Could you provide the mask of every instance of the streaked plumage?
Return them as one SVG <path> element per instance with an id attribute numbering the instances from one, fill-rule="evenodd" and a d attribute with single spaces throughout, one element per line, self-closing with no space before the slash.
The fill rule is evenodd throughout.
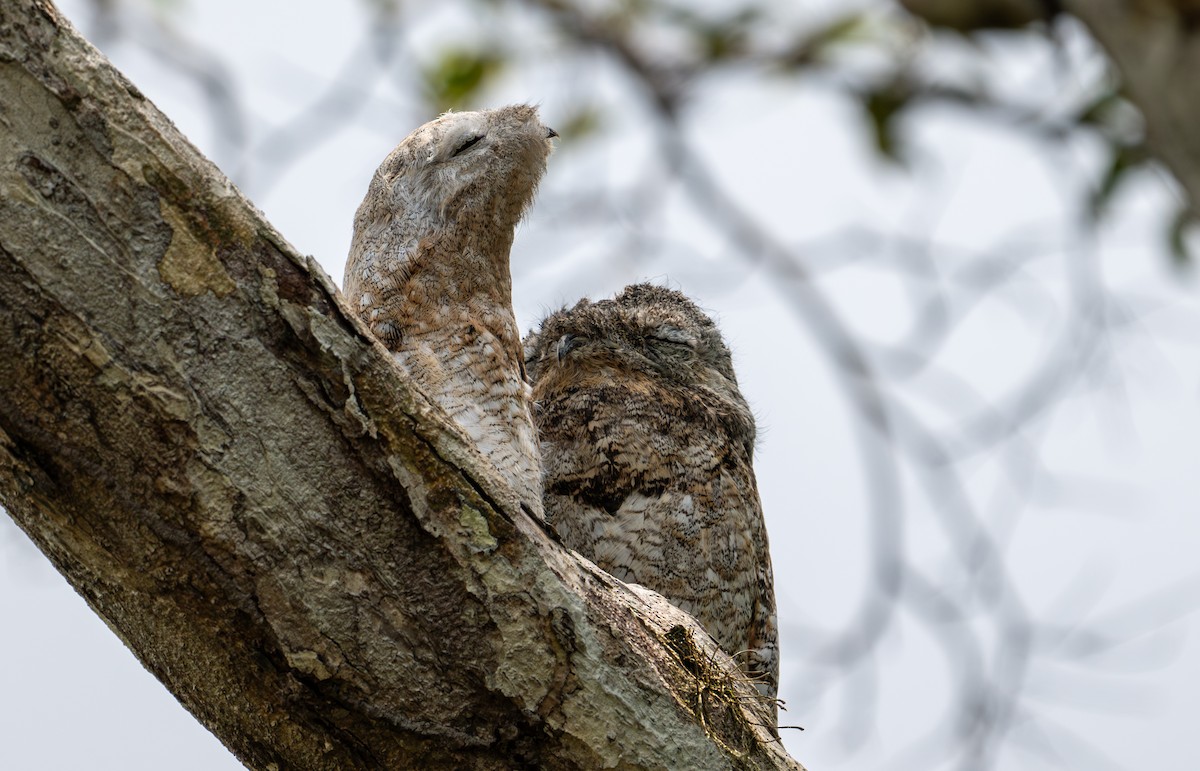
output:
<path id="1" fill-rule="evenodd" d="M 627 288 L 613 300 L 587 301 L 549 315 L 526 341 L 526 368 L 534 387 L 535 415 L 545 472 L 545 515 L 566 544 L 621 580 L 652 588 L 695 617 L 729 654 L 736 656 L 764 693 L 774 698 L 778 682 L 777 632 L 772 572 L 764 523 L 752 465 L 755 430 L 753 416 L 737 385 L 730 354 L 715 324 L 683 293 L 642 283 Z"/>
<path id="2" fill-rule="evenodd" d="M 355 217 L 352 244 L 345 274 L 344 291 L 352 306 L 423 391 L 441 405 L 508 480 L 528 509 L 541 516 L 541 488 L 537 444 L 530 414 L 530 389 L 523 376 L 521 343 L 512 308 L 509 257 L 515 226 L 530 203 L 544 171 L 555 133 L 540 122 L 536 109 L 525 104 L 494 110 L 446 114 L 422 126 L 402 141 L 381 164 Z"/>

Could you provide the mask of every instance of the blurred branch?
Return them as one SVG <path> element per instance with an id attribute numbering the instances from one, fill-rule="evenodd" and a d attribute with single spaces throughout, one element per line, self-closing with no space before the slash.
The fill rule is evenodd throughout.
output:
<path id="1" fill-rule="evenodd" d="M 982 29 L 1019 29 L 1035 23 L 1048 21 L 1058 12 L 1059 0 L 899 0 L 900 4 L 911 13 L 922 18 L 932 25 L 961 32 L 970 32 Z"/>
<path id="2" fill-rule="evenodd" d="M 135 40 L 151 56 L 200 90 L 205 99 L 217 142 L 214 154 L 220 162 L 231 162 L 243 152 L 249 139 L 249 122 L 247 112 L 238 95 L 235 81 L 228 67 L 202 45 L 198 44 L 179 31 L 165 12 L 146 14 L 130 9 L 128 0 L 90 0 L 94 13 L 94 21 L 99 41 Z"/>
<path id="3" fill-rule="evenodd" d="M 1121 74 L 1123 90 L 1145 117 L 1148 147 L 1171 170 L 1186 192 L 1193 219 L 1200 218 L 1200 137 L 1194 128 L 1200 124 L 1200 83 L 1193 75 L 1200 70 L 1200 4 L 1192 0 L 1064 0 L 1052 3 L 1041 0 L 982 0 L 960 3 L 953 0 L 899 0 L 907 10 L 934 25 L 968 33 L 991 29 L 1023 27 L 1037 20 L 1049 20 L 1061 10 L 1078 18 L 1107 52 Z"/>
<path id="4" fill-rule="evenodd" d="M 695 63 L 666 65 L 656 57 L 645 53 L 627 37 L 629 28 L 620 13 L 607 17 L 590 14 L 570 0 L 524 0 L 526 4 L 539 9 L 548 14 L 555 26 L 566 35 L 587 46 L 601 49 L 611 55 L 631 73 L 635 81 L 645 86 L 647 94 L 663 114 L 673 115 L 677 109 L 684 83 L 698 71 Z"/>
<path id="5" fill-rule="evenodd" d="M 833 666 L 851 691 L 850 735 L 862 738 L 872 707 L 877 665 L 872 656 L 903 606 L 915 611 L 935 632 L 960 676 L 953 713 L 962 716 L 956 728 L 958 765 L 964 769 L 992 768 L 1014 720 L 1029 721 L 1022 691 L 1039 652 L 1035 645 L 1044 625 L 1028 611 L 1010 576 L 1003 552 L 971 498 L 958 469 L 977 452 L 1000 450 L 1037 418 L 1065 399 L 1086 369 L 1082 366 L 1107 330 L 1104 295 L 1084 279 L 1067 334 L 1045 354 L 1046 365 L 1003 404 L 988 405 L 960 429 L 941 437 L 901 403 L 891 388 L 933 363 L 938 347 L 969 309 L 1017 274 L 1028 257 L 1011 248 L 991 260 L 975 258 L 955 281 L 955 316 L 947 297 L 934 288 L 925 325 L 914 329 L 909 343 L 916 354 L 906 366 L 883 366 L 870 346 L 856 336 L 807 268 L 804 252 L 781 245 L 750 210 L 722 187 L 699 154 L 688 148 L 683 101 L 700 76 L 733 67 L 791 68 L 833 82 L 861 104 L 874 123 L 881 152 L 897 154 L 891 128 L 900 113 L 927 104 L 949 104 L 1055 142 L 1072 137 L 1083 126 L 1098 126 L 1097 114 L 1082 108 L 1076 116 L 1055 117 L 1043 110 L 997 100 L 983 88 L 926 80 L 903 58 L 884 76 L 842 78 L 824 57 L 801 45 L 785 57 L 747 45 L 711 60 L 675 57 L 666 65 L 637 42 L 635 13 L 619 20 L 594 18 L 580 7 L 560 0 L 530 0 L 530 4 L 548 11 L 561 32 L 610 55 L 638 85 L 657 118 L 658 151 L 670 174 L 679 179 L 696 212 L 721 232 L 739 258 L 766 271 L 825 352 L 860 423 L 857 435 L 870 508 L 872 585 L 851 621 L 837 633 L 809 631 L 791 637 L 806 649 L 801 658 L 817 666 Z M 952 576 L 962 576 L 956 592 L 941 591 L 904 554 L 906 496 L 901 480 L 905 470 L 916 474 L 951 546 Z M 916 280 L 938 282 L 930 264 L 917 261 Z M 970 622 L 979 616 L 990 617 L 992 633 Z M 804 690 L 813 696 L 822 686 L 812 681 Z M 847 251 L 846 241 L 831 240 Z"/>
<path id="6" fill-rule="evenodd" d="M 374 89 L 380 79 L 388 74 L 388 68 L 398 55 L 404 39 L 401 34 L 402 22 L 399 12 L 388 5 L 372 4 L 374 11 L 370 17 L 362 44 L 356 46 L 355 53 L 344 62 L 332 80 L 305 109 L 287 121 L 273 126 L 242 155 L 240 168 L 230 174 L 243 186 L 264 195 L 299 158 L 335 133 L 350 126 L 354 117 L 367 109 L 374 101 Z"/>
<path id="7" fill-rule="evenodd" d="M 1146 121 L 1148 145 L 1180 181 L 1190 200 L 1193 218 L 1200 218 L 1200 134 L 1195 130 L 1200 124 L 1200 81 L 1194 75 L 1200 71 L 1200 5 L 1191 0 L 1085 0 L 1065 0 L 1064 8 L 1079 18 L 1107 51 L 1121 73 L 1124 87 L 1129 97 L 1140 109 Z"/>

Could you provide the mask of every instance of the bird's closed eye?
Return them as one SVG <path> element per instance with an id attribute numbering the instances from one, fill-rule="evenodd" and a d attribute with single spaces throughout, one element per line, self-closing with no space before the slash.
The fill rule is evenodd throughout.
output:
<path id="1" fill-rule="evenodd" d="M 480 142 L 485 136 L 481 134 L 468 138 L 457 147 L 451 157 L 455 157 L 463 153 Z"/>
<path id="2" fill-rule="evenodd" d="M 555 346 L 555 351 L 558 361 L 562 361 L 575 349 L 579 347 L 582 343 L 586 341 L 586 337 L 574 334 L 564 334 L 558 341 Z"/>
<path id="3" fill-rule="evenodd" d="M 665 343 L 676 346 L 681 346 L 687 348 L 693 348 L 695 345 L 695 339 L 685 331 L 676 327 L 667 326 L 663 326 L 651 332 L 648 336 L 650 341 L 658 343 Z"/>

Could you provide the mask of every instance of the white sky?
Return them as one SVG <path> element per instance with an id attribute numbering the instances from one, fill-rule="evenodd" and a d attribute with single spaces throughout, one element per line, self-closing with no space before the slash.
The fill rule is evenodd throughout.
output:
<path id="1" fill-rule="evenodd" d="M 1014 495 L 994 462 L 965 467 L 969 490 L 1006 538 L 1005 562 L 1029 612 L 1045 619 L 1162 628 L 1096 659 L 1064 665 L 1036 664 L 1027 677 L 1039 722 L 1018 719 L 998 768 L 1055 768 L 1020 749 L 1043 741 L 1042 728 L 1054 725 L 1088 741 L 1119 768 L 1193 769 L 1200 655 L 1187 614 L 1197 601 L 1197 480 L 1200 464 L 1200 374 L 1192 330 L 1198 317 L 1194 284 L 1167 271 L 1158 228 L 1172 192 L 1149 175 L 1120 196 L 1121 215 L 1097 242 L 1099 281 L 1159 308 L 1116 336 L 1111 351 L 1124 391 L 1099 384 L 1070 399 L 1028 432 L 1043 466 L 1019 514 L 1009 520 Z M 669 280 L 716 313 L 733 348 L 740 381 L 763 426 L 756 468 L 771 538 L 783 636 L 783 698 L 794 706 L 784 718 L 808 729 L 785 737 L 791 753 L 811 769 L 940 768 L 941 756 L 922 749 L 951 729 L 947 708 L 954 679 L 928 628 L 906 613 L 871 659 L 879 680 L 838 680 L 814 700 L 803 697 L 819 671 L 789 646 L 789 628 L 837 628 L 848 621 L 868 583 L 866 499 L 849 407 L 823 353 L 764 272 L 730 256 L 677 192 L 665 199 L 660 240 L 678 245 L 647 261 L 606 257 L 601 247 L 630 234 L 548 221 L 552 203 L 581 177 L 629 182 L 654 158 L 644 119 L 634 111 L 617 123 L 610 142 L 562 148 L 514 250 L 514 303 L 524 329 L 547 308 L 587 295 L 604 296 L 637 279 Z M 865 225 L 958 250 L 982 252 L 1003 241 L 1030 252 L 1061 244 L 1064 201 L 1076 200 L 1097 163 L 1096 147 L 1083 140 L 1056 155 L 1003 129 L 938 110 L 911 124 L 918 161 L 912 174 L 888 167 L 871 156 L 858 115 L 828 88 L 749 75 L 714 83 L 690 109 L 690 139 L 735 197 L 752 204 L 759 222 L 786 244 L 808 244 L 848 226 Z M 0 769 L 221 769 L 241 766 L 157 683 L 5 518 L 0 524 L 0 734 Z M 225 61 L 253 115 L 252 136 L 307 107 L 362 40 L 359 4 L 218 1 L 186 4 L 181 17 L 187 37 Z M 380 99 L 349 128 L 333 133 L 274 180 L 255 179 L 253 167 L 242 188 L 301 252 L 313 254 L 340 285 L 353 212 L 379 159 L 427 114 L 381 84 Z M 1062 355 L 1069 302 L 1061 257 L 1030 264 L 1026 278 L 970 311 L 938 360 L 991 400 L 1000 400 L 1048 355 Z M 855 331 L 881 342 L 896 341 L 914 320 L 914 304 L 894 271 L 869 263 L 837 272 L 822 283 Z M 133 44 L 106 50 L 116 63 L 209 156 L 232 173 L 241 163 L 224 151 L 197 91 Z M 623 93 L 610 70 L 581 66 L 568 85 L 528 65 L 503 78 L 489 101 L 538 100 L 551 126 L 577 100 L 580 87 L 610 103 Z M 910 473 L 906 552 L 937 577 L 949 545 Z M 988 43 L 983 50 L 1004 63 L 1013 90 L 1039 92 L 1057 61 L 1046 45 Z M 939 428 L 953 429 L 967 412 L 950 398 L 910 407 Z M 864 735 L 846 731 L 843 713 L 864 698 L 865 688 L 877 699 L 876 719 Z M 420 46 L 432 46 L 456 27 L 432 13 Z M 1142 599 L 1182 581 L 1171 606 Z M 89 34 L 81 0 L 59 4 Z M 1074 749 L 1064 733 L 1046 739 L 1064 753 Z M 954 271 L 956 257 L 939 256 L 939 270 Z M 955 52 L 940 62 L 953 72 Z"/>

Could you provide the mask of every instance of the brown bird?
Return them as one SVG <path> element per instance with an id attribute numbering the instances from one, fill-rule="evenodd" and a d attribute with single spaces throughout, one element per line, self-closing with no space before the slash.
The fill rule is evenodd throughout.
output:
<path id="1" fill-rule="evenodd" d="M 653 589 L 696 618 L 725 651 L 737 658 L 765 695 L 774 699 L 778 682 L 777 631 L 773 579 L 764 522 L 751 463 L 756 431 L 751 411 L 738 388 L 729 351 L 713 321 L 682 293 L 648 284 L 630 286 L 614 299 L 579 304 L 549 315 L 525 341 L 526 367 L 534 388 L 535 414 L 545 472 L 546 518 L 567 545 L 619 579 Z"/>
<path id="2" fill-rule="evenodd" d="M 423 392 L 443 407 L 513 487 L 527 509 L 542 516 L 539 450 L 530 414 L 530 389 L 524 378 L 521 343 L 512 308 L 509 258 L 515 227 L 532 200 L 557 134 L 542 124 L 535 107 L 520 104 L 494 110 L 445 114 L 413 131 L 384 159 L 355 215 L 352 243 L 345 273 L 344 292 L 355 310 Z"/>

